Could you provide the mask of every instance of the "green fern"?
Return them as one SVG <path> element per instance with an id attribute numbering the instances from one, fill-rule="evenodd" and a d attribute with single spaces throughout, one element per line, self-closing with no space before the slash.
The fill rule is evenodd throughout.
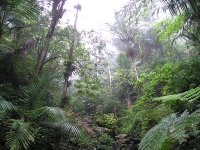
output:
<path id="1" fill-rule="evenodd" d="M 181 144 L 184 142 L 186 142 L 188 137 L 189 137 L 189 133 L 186 131 L 191 131 L 194 133 L 198 133 L 197 125 L 198 125 L 200 121 L 200 116 L 199 118 L 200 112 L 200 110 L 198 110 L 191 114 L 189 114 L 186 110 L 181 116 L 177 117 L 177 114 L 173 114 L 169 117 L 162 120 L 159 124 L 155 126 L 146 133 L 144 137 L 141 141 L 139 145 L 139 150 L 169 150 L 173 143 L 177 141 Z"/>
<path id="2" fill-rule="evenodd" d="M 185 109 L 192 111 L 194 111 L 199 108 L 200 91 L 200 87 L 196 87 L 198 88 L 192 89 L 183 93 L 173 95 L 169 95 L 157 98 L 154 98 L 155 101 L 159 101 L 163 102 L 163 103 L 168 105 L 175 109 L 175 111 L 177 111 L 175 107 L 178 107 L 182 109 L 183 110 L 187 110 Z M 179 106 L 183 105 L 182 106 L 182 107 Z"/>

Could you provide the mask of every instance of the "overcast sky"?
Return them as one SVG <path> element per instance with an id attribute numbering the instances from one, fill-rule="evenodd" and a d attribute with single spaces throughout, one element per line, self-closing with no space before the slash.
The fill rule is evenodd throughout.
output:
<path id="1" fill-rule="evenodd" d="M 73 25 L 75 17 L 75 12 L 74 5 L 76 5 L 79 1 L 79 3 L 82 7 L 81 13 L 80 11 L 79 14 L 78 20 L 77 24 L 77 28 L 80 30 L 88 30 L 86 31 L 94 30 L 99 37 L 106 41 L 106 50 L 110 52 L 116 53 L 117 55 L 118 51 L 111 43 L 112 36 L 109 31 L 105 24 L 110 22 L 110 24 L 114 23 L 114 12 L 118 11 L 130 0 L 67 0 L 66 2 L 66 6 L 65 6 L 68 11 L 66 13 L 63 17 L 64 22 L 65 22 L 70 19 L 70 24 L 72 24 Z"/>
<path id="2" fill-rule="evenodd" d="M 80 13 L 79 12 L 78 24 L 78 28 L 81 29 L 89 30 L 93 29 L 96 31 L 102 30 L 104 28 L 105 24 L 106 23 L 110 23 L 114 22 L 114 13 L 115 11 L 119 11 L 122 6 L 128 2 L 128 0 L 68 0 L 66 2 L 66 7 L 68 11 L 65 16 L 64 19 L 69 19 L 72 24 L 74 21 L 74 11 L 75 13 L 73 6 L 77 4 L 78 2 L 79 1 L 79 3 L 82 7 L 82 9 Z"/>

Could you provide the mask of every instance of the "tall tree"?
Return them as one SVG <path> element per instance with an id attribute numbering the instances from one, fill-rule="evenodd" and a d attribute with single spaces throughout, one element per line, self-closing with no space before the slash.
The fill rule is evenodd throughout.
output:
<path id="1" fill-rule="evenodd" d="M 140 32 L 139 27 L 138 29 L 135 25 L 135 28 L 129 19 L 126 23 L 125 17 L 124 19 L 123 16 L 119 15 L 116 15 L 116 23 L 112 26 L 111 24 L 110 26 L 110 30 L 117 36 L 116 43 L 115 43 L 119 50 L 124 51 L 126 53 L 127 57 L 131 60 L 133 68 L 135 72 L 135 76 L 137 80 L 139 79 L 138 74 L 137 68 L 135 63 L 136 57 L 137 59 L 138 50 L 134 48 L 135 45 L 139 45 L 137 44 L 136 44 L 134 39 L 136 35 Z"/>
<path id="2" fill-rule="evenodd" d="M 51 23 L 45 38 L 46 38 L 45 41 L 44 45 L 40 52 L 37 64 L 35 70 L 34 74 L 36 78 L 38 76 L 44 64 L 44 62 L 46 58 L 47 53 L 49 50 L 49 43 L 52 37 L 56 26 L 60 18 L 62 18 L 63 15 L 65 11 L 64 8 L 63 8 L 66 1 L 67 0 L 53 0 L 53 4 L 51 13 L 52 17 Z"/>
<path id="3" fill-rule="evenodd" d="M 77 25 L 78 13 L 81 9 L 81 5 L 79 4 L 77 4 L 77 5 L 73 7 L 76 9 L 76 13 L 73 29 L 73 33 L 72 38 L 70 44 L 70 46 L 68 54 L 68 59 L 66 64 L 65 65 L 64 79 L 65 81 L 64 80 L 63 92 L 62 96 L 61 107 L 64 107 L 66 105 L 68 98 L 66 97 L 67 95 L 67 89 L 69 85 L 69 78 L 72 74 L 73 71 L 75 71 L 74 61 L 73 58 L 73 54 L 75 43 L 79 37 L 77 37 L 78 35 L 77 28 L 76 30 Z"/>

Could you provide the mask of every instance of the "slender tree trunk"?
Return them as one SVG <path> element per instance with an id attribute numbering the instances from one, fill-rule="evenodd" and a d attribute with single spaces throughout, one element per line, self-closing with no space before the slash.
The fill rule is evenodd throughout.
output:
<path id="1" fill-rule="evenodd" d="M 2 30 L 3 26 L 3 22 L 2 24 L 1 20 L 2 22 L 1 17 L 0 15 L 0 39 L 3 34 L 3 28 Z"/>
<path id="2" fill-rule="evenodd" d="M 144 55 L 142 51 L 140 43 L 138 43 L 138 44 L 140 51 L 141 55 L 141 59 L 142 63 L 141 61 L 142 65 L 144 62 Z"/>
<path id="3" fill-rule="evenodd" d="M 69 86 L 69 77 L 72 73 L 74 71 L 73 64 L 73 55 L 74 45 L 75 43 L 77 30 L 76 30 L 78 15 L 78 11 L 80 10 L 80 6 L 79 4 L 75 7 L 76 9 L 76 14 L 74 24 L 74 28 L 73 37 L 72 37 L 70 49 L 68 55 L 68 60 L 66 66 L 66 72 L 64 74 L 65 81 L 64 82 L 63 91 L 61 103 L 61 107 L 64 107 L 67 103 L 68 99 L 67 94 L 67 89 Z"/>
<path id="4" fill-rule="evenodd" d="M 95 63 L 96 67 L 96 75 L 98 78 L 98 72 L 97 68 L 98 64 L 98 58 L 96 61 L 96 65 Z M 99 52 L 97 48 L 96 53 L 97 58 L 99 56 Z"/>
<path id="5" fill-rule="evenodd" d="M 136 79 L 139 80 L 137 68 L 134 62 L 132 57 L 131 56 L 131 60 L 135 73 Z"/>
<path id="6" fill-rule="evenodd" d="M 109 78 L 110 86 L 109 84 L 110 88 L 109 86 L 110 92 L 110 98 L 114 97 L 113 96 L 112 91 L 112 76 L 111 72 L 110 65 L 108 65 L 108 68 L 109 72 L 108 70 L 109 74 Z M 115 105 L 113 110 L 114 112 L 114 117 L 117 118 L 117 108 Z"/>
<path id="7" fill-rule="evenodd" d="M 63 97 L 65 97 L 67 93 L 68 81 L 68 79 L 64 81 L 63 90 Z M 65 103 L 65 102 L 64 101 L 64 103 Z"/>
<path id="8" fill-rule="evenodd" d="M 117 118 L 117 107 L 115 105 L 114 110 L 114 117 Z"/>
<path id="9" fill-rule="evenodd" d="M 130 110 L 131 106 L 131 101 L 130 94 L 131 94 L 127 88 L 125 95 L 126 93 L 126 101 L 128 110 Z"/>
<path id="10" fill-rule="evenodd" d="M 110 82 L 109 86 L 111 87 L 109 87 L 110 91 L 110 96 L 112 99 L 112 76 L 111 72 L 110 65 L 108 65 L 108 69 L 109 77 L 109 84 Z"/>
<path id="11" fill-rule="evenodd" d="M 52 38 L 54 31 L 59 19 L 63 17 L 62 16 L 64 12 L 64 11 L 63 7 L 66 1 L 67 0 L 54 0 L 53 6 L 52 9 L 52 20 L 48 31 L 46 35 L 46 40 L 45 44 L 43 48 L 40 52 L 37 64 L 35 70 L 34 74 L 36 78 L 40 72 L 41 71 L 44 64 L 45 59 L 48 51 L 49 49 L 49 43 L 51 38 Z"/>
<path id="12" fill-rule="evenodd" d="M 58 130 L 55 136 L 55 148 L 56 150 L 60 150 L 60 146 L 61 136 L 60 130 Z"/>

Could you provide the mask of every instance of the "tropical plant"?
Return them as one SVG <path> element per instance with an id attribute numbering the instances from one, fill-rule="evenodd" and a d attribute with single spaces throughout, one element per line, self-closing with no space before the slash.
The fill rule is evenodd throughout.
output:
<path id="1" fill-rule="evenodd" d="M 135 42 L 135 36 L 141 33 L 140 29 L 136 26 L 136 24 L 131 23 L 130 20 L 125 20 L 125 18 L 121 15 L 116 15 L 116 22 L 112 27 L 110 24 L 110 30 L 117 36 L 115 44 L 120 51 L 124 51 L 126 53 L 127 57 L 131 60 L 133 68 L 135 72 L 135 76 L 137 80 L 139 79 L 138 76 L 138 72 L 135 64 L 138 54 L 141 49 L 139 44 Z M 137 47 L 134 47 L 135 46 Z"/>
<path id="2" fill-rule="evenodd" d="M 182 16 L 182 18 L 185 18 L 180 22 L 174 23 L 174 25 L 178 27 L 179 26 L 181 25 L 178 30 L 173 40 L 172 39 L 172 44 L 175 43 L 174 41 L 181 37 L 182 38 L 185 40 L 190 41 L 194 47 L 199 47 L 195 45 L 199 45 L 200 41 L 198 40 L 199 34 L 199 25 L 198 25 L 200 21 L 199 12 L 200 14 L 200 4 L 198 0 L 190 1 L 192 0 L 187 0 L 183 1 L 179 0 L 173 0 L 169 1 L 164 0 L 160 1 L 163 2 L 163 6 L 160 7 L 165 11 L 167 10 L 169 11 L 171 15 L 180 17 L 178 16 Z M 199 54 L 199 51 L 198 52 Z"/>
<path id="3" fill-rule="evenodd" d="M 101 135 L 103 136 L 99 137 L 99 142 L 97 146 L 98 149 L 101 150 L 111 150 L 112 149 L 112 145 L 114 141 L 113 140 L 110 136 L 105 134 L 106 135 Z"/>
<path id="4" fill-rule="evenodd" d="M 0 109 L 2 112 L 5 111 L 11 111 L 16 109 L 16 106 L 12 104 L 12 103 L 5 100 L 4 98 L 0 97 L 0 108 L 2 109 Z"/>
<path id="5" fill-rule="evenodd" d="M 19 106 L 17 107 L 11 103 L 1 98 L 1 107 L 6 111 L 16 110 L 19 117 L 19 119 L 13 119 L 6 117 L 2 117 L 1 122 L 1 126 L 8 129 L 5 134 L 6 145 L 9 149 L 13 150 L 24 149 L 28 149 L 31 143 L 35 142 L 36 131 L 42 128 L 47 126 L 59 131 L 59 130 L 64 131 L 70 132 L 77 136 L 80 136 L 80 131 L 77 127 L 72 121 L 72 115 L 71 111 L 67 111 L 67 109 L 62 109 L 58 107 L 48 107 L 46 103 L 46 95 L 49 88 L 56 76 L 54 75 L 48 76 L 44 76 L 40 77 L 23 91 L 21 97 L 17 102 Z M 6 114 L 1 111 L 1 116 L 3 116 L 2 114 Z M 59 138 L 60 140 L 62 136 L 62 133 Z M 58 145 L 59 147 L 59 143 L 55 143 Z"/>
<path id="6" fill-rule="evenodd" d="M 200 121 L 199 115 L 200 111 L 198 110 L 190 114 L 186 111 L 182 113 L 179 117 L 177 114 L 173 114 L 169 117 L 164 119 L 157 125 L 150 129 L 145 135 L 141 141 L 139 145 L 139 150 L 165 150 L 170 150 L 177 141 L 178 141 L 180 145 L 184 143 L 189 139 L 191 131 L 194 135 L 198 135 L 199 131 L 198 125 Z"/>
<path id="7" fill-rule="evenodd" d="M 163 9 L 169 9 L 169 10 L 172 15 L 176 15 L 183 12 L 190 13 L 193 15 L 197 15 L 197 18 L 195 18 L 199 20 L 200 18 L 199 19 L 198 15 L 200 11 L 200 7 L 199 9 L 200 4 L 198 0 L 192 0 L 194 1 L 188 0 L 183 1 L 179 0 L 172 0 L 170 1 L 162 0 L 166 5 L 163 6 Z"/>
<path id="8" fill-rule="evenodd" d="M 96 121 L 100 126 L 104 126 L 109 128 L 112 129 L 116 128 L 117 119 L 115 118 L 114 114 L 104 114 L 101 116 L 99 116 L 99 119 L 98 117 Z"/>
<path id="9" fill-rule="evenodd" d="M 23 29 L 28 28 L 33 25 L 34 21 L 36 21 L 38 17 L 40 11 L 41 6 L 39 6 L 38 2 L 34 0 L 33 1 L 29 0 L 28 1 L 20 0 L 13 1 L 3 0 L 4 1 L 0 2 L 0 52 L 3 53 L 8 53 L 15 50 L 13 49 L 17 47 L 16 38 L 17 40 L 17 33 Z"/>
<path id="10" fill-rule="evenodd" d="M 63 8 L 65 4 L 66 0 L 54 0 L 53 2 L 51 14 L 52 17 L 50 25 L 45 37 L 43 48 L 41 48 L 39 55 L 39 57 L 37 61 L 37 65 L 36 65 L 34 73 L 35 77 L 37 77 L 41 71 L 43 67 L 47 54 L 49 51 L 49 44 L 53 36 L 53 34 L 55 30 L 57 24 L 60 18 L 62 18 L 62 16 L 64 13 L 64 8 Z"/>
<path id="11" fill-rule="evenodd" d="M 192 89 L 183 93 L 171 95 L 169 95 L 153 99 L 156 101 L 160 101 L 165 104 L 169 106 L 174 110 L 177 112 L 180 112 L 186 110 L 186 109 L 190 111 L 191 112 L 195 111 L 195 110 L 199 109 L 200 105 L 199 106 L 200 92 L 200 87 L 199 87 Z"/>
<path id="12" fill-rule="evenodd" d="M 120 69 L 125 69 L 129 70 L 131 67 L 131 62 L 126 56 L 124 53 L 120 53 L 118 56 L 116 62 L 117 60 L 117 68 Z"/>
<path id="13" fill-rule="evenodd" d="M 14 33 L 19 30 L 27 26 L 25 23 L 25 19 L 30 20 L 36 19 L 39 14 L 39 5 L 36 0 L 31 1 L 31 0 L 26 1 L 22 0 L 10 1 L 6 0 L 0 3 L 1 10 L 0 8 L 0 37 L 7 32 L 11 34 L 12 33 Z"/>

